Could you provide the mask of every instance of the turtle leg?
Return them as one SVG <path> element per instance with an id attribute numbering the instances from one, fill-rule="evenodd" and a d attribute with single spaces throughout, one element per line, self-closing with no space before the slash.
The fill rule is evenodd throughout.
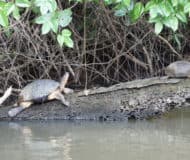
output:
<path id="1" fill-rule="evenodd" d="M 26 101 L 24 102 L 20 102 L 18 107 L 12 109 L 8 111 L 8 115 L 11 117 L 14 117 L 22 111 L 27 108 L 31 106 L 33 103 L 32 101 Z"/>
<path id="2" fill-rule="evenodd" d="M 55 91 L 48 96 L 48 100 L 51 100 L 56 99 L 61 101 L 64 105 L 69 106 L 69 102 L 65 100 L 65 99 L 61 92 L 59 91 L 61 90 L 57 90 Z"/>
<path id="3" fill-rule="evenodd" d="M 63 92 L 66 94 L 73 93 L 74 92 L 73 89 L 67 88 L 63 88 Z"/>

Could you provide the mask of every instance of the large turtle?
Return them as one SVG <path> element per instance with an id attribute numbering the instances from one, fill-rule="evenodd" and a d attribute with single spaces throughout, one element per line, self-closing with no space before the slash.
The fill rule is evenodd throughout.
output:
<path id="1" fill-rule="evenodd" d="M 50 100 L 57 99 L 61 101 L 64 105 L 69 106 L 69 102 L 65 100 L 65 99 L 62 93 L 63 91 L 66 95 L 68 93 L 72 93 L 73 91 L 72 89 L 66 88 L 65 87 L 69 77 L 69 73 L 67 71 L 62 78 L 60 83 L 56 81 L 49 79 L 44 79 L 36 80 L 29 84 L 24 87 L 21 91 L 18 98 L 17 107 L 10 110 L 9 110 L 8 114 L 10 117 L 14 117 L 15 116 L 23 110 L 29 107 L 34 103 L 41 103 Z"/>
<path id="2" fill-rule="evenodd" d="M 183 60 L 181 61 L 176 61 L 172 63 L 165 68 L 165 72 L 168 77 L 174 77 L 178 78 L 183 77 L 190 77 L 190 62 Z"/>

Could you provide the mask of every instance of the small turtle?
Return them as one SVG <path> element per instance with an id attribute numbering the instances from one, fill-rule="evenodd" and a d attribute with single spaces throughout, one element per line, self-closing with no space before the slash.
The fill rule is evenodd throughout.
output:
<path id="1" fill-rule="evenodd" d="M 174 62 L 169 65 L 165 68 L 165 72 L 167 76 L 173 78 L 171 77 L 181 78 L 186 77 L 190 77 L 190 62 L 186 61 L 177 61 L 175 62 Z"/>
<path id="2" fill-rule="evenodd" d="M 65 88 L 65 86 L 67 82 L 69 77 L 69 73 L 67 71 L 64 76 L 62 78 L 60 83 L 56 81 L 48 79 L 46 79 L 36 80 L 29 84 L 24 87 L 20 92 L 17 104 L 18 107 L 9 110 L 8 114 L 10 117 L 14 117 L 15 116 L 23 110 L 29 107 L 34 103 L 42 103 L 49 100 L 57 99 L 61 101 L 64 105 L 69 106 L 69 102 L 65 100 L 65 99 L 62 93 L 63 92 L 66 94 L 74 92 L 72 91 L 74 90 L 67 88 Z"/>

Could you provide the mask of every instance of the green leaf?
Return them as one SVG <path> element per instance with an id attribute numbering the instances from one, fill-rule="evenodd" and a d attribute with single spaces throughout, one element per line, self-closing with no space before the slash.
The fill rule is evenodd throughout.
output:
<path id="1" fill-rule="evenodd" d="M 168 17 L 171 13 L 170 7 L 167 6 L 165 2 L 162 3 L 158 5 L 158 10 L 157 10 L 159 14 L 165 17 Z"/>
<path id="2" fill-rule="evenodd" d="M 0 25 L 4 26 L 2 27 L 7 27 L 9 23 L 8 20 L 8 16 L 6 16 L 6 15 L 2 10 L 0 13 Z"/>
<path id="3" fill-rule="evenodd" d="M 154 18 L 158 16 L 157 7 L 157 6 L 150 8 L 149 15 L 150 13 L 150 18 Z"/>
<path id="4" fill-rule="evenodd" d="M 171 0 L 173 6 L 177 6 L 178 4 L 178 0 Z"/>
<path id="5" fill-rule="evenodd" d="M 42 33 L 43 35 L 48 33 L 51 29 L 49 23 L 44 23 L 42 27 Z"/>
<path id="6" fill-rule="evenodd" d="M 157 22 L 155 25 L 155 33 L 158 34 L 162 31 L 163 27 L 163 24 L 161 22 Z"/>
<path id="7" fill-rule="evenodd" d="M 178 0 L 178 4 L 185 6 L 189 1 L 190 0 Z"/>
<path id="8" fill-rule="evenodd" d="M 20 15 L 18 7 L 15 6 L 15 8 L 13 12 L 13 17 L 17 20 L 21 19 L 20 18 Z"/>
<path id="9" fill-rule="evenodd" d="M 178 19 L 175 17 L 168 17 L 163 21 L 166 26 L 170 28 L 174 31 L 176 31 L 178 28 Z"/>
<path id="10" fill-rule="evenodd" d="M 70 39 L 71 35 L 71 31 L 67 29 L 63 29 L 60 35 L 59 33 L 57 36 L 57 40 L 60 46 L 62 47 L 64 43 L 67 47 L 73 48 L 74 44 L 71 38 Z"/>
<path id="11" fill-rule="evenodd" d="M 62 35 L 64 35 L 64 37 L 70 37 L 71 35 L 71 31 L 67 29 L 63 29 L 62 31 Z"/>
<path id="12" fill-rule="evenodd" d="M 31 3 L 30 4 L 29 0 L 16 0 L 15 5 L 16 3 L 16 6 L 25 8 L 30 7 Z"/>
<path id="13" fill-rule="evenodd" d="M 64 42 L 64 36 L 60 34 L 57 36 L 57 40 L 60 46 L 62 47 Z"/>
<path id="14" fill-rule="evenodd" d="M 185 13 L 189 13 L 190 11 L 190 2 L 188 2 L 184 7 L 184 11 Z"/>
<path id="15" fill-rule="evenodd" d="M 72 19 L 71 14 L 72 16 L 72 13 L 70 9 L 66 9 L 62 11 L 59 11 L 58 13 L 58 17 L 59 25 L 62 27 L 67 27 L 65 26 L 69 25 L 69 23 L 70 23 Z"/>
<path id="16" fill-rule="evenodd" d="M 69 37 L 65 37 L 64 42 L 67 47 L 72 48 L 73 48 L 74 44 L 72 39 Z"/>
<path id="17" fill-rule="evenodd" d="M 53 31 L 53 32 L 57 33 L 58 27 L 58 20 L 54 18 L 52 18 L 50 22 L 50 26 Z"/>
<path id="18" fill-rule="evenodd" d="M 8 2 L 4 7 L 4 11 L 5 11 L 7 16 L 11 14 L 14 10 L 16 6 L 15 5 L 14 3 L 10 2 Z"/>
<path id="19" fill-rule="evenodd" d="M 131 0 L 123 0 L 123 4 L 128 7 L 130 6 L 130 4 Z"/>
<path id="20" fill-rule="evenodd" d="M 113 2 L 117 3 L 120 3 L 124 0 L 108 0 L 112 3 L 109 4 L 115 3 Z"/>
<path id="21" fill-rule="evenodd" d="M 52 15 L 50 14 L 52 13 L 47 13 L 49 14 L 46 14 L 36 18 L 35 21 L 35 23 L 39 24 L 43 24 L 51 20 Z"/>
<path id="22" fill-rule="evenodd" d="M 53 32 L 57 33 L 58 27 L 58 20 L 56 16 L 57 16 L 57 13 L 55 12 L 51 12 L 53 13 L 49 13 L 41 16 L 35 19 L 35 23 L 39 24 L 43 24 L 42 29 L 42 34 L 46 34 L 47 33 L 51 30 L 53 30 Z M 48 24 L 48 28 L 47 26 Z"/>
<path id="23" fill-rule="evenodd" d="M 57 4 L 55 0 L 35 0 L 34 3 L 37 7 L 40 7 L 40 11 L 42 15 L 46 14 L 50 12 L 54 12 L 57 8 Z"/>
<path id="24" fill-rule="evenodd" d="M 6 4 L 5 2 L 0 1 L 0 10 L 3 10 Z"/>
<path id="25" fill-rule="evenodd" d="M 142 3 L 141 2 L 137 2 L 139 3 L 136 3 L 133 9 L 130 14 L 130 17 L 133 22 L 134 22 L 139 19 L 139 18 L 142 14 L 144 10 L 144 7 Z"/>
<path id="26" fill-rule="evenodd" d="M 177 14 L 176 12 L 176 17 L 182 22 L 187 23 L 187 19 L 185 13 L 183 12 L 178 12 Z"/>
<path id="27" fill-rule="evenodd" d="M 145 7 L 145 11 L 148 11 L 157 5 L 155 3 L 154 1 L 150 1 L 146 3 Z"/>

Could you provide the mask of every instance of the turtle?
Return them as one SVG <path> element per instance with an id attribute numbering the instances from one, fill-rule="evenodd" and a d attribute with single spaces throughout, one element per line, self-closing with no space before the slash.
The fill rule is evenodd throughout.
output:
<path id="1" fill-rule="evenodd" d="M 165 73 L 168 77 L 173 78 L 183 78 L 188 77 L 189 79 L 190 75 L 190 62 L 183 60 L 179 61 L 176 61 L 168 65 L 165 69 Z"/>
<path id="2" fill-rule="evenodd" d="M 18 97 L 18 100 L 16 106 L 18 107 L 14 108 L 13 108 L 8 111 L 8 115 L 11 117 L 14 117 L 22 111 L 30 106 L 35 103 L 41 103 L 52 100 L 56 99 L 61 101 L 65 106 L 69 106 L 69 102 L 65 100 L 64 96 L 63 96 L 62 92 L 66 94 L 74 92 L 73 91 L 73 90 L 69 88 L 65 88 L 65 86 L 67 82 L 69 77 L 69 73 L 67 71 L 62 78 L 60 82 L 54 81 L 56 80 L 46 79 L 39 79 L 32 82 L 26 85 L 21 91 Z"/>

